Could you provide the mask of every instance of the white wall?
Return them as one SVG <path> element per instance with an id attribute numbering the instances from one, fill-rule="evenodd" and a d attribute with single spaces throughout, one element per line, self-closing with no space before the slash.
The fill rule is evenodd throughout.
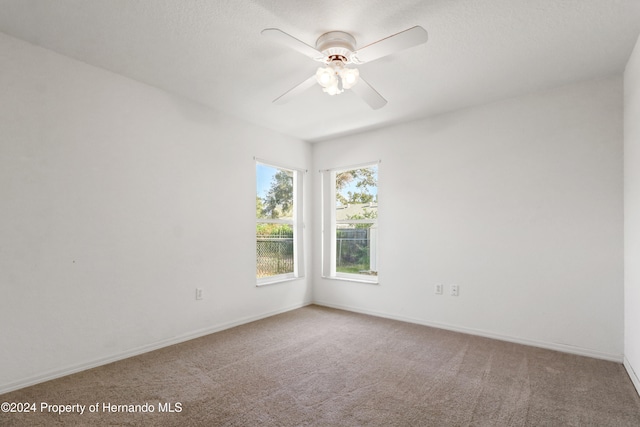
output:
<path id="1" fill-rule="evenodd" d="M 622 77 L 611 78 L 578 84 L 318 144 L 313 147 L 314 171 L 381 159 L 379 182 L 379 275 L 380 285 L 350 283 L 320 278 L 319 238 L 314 243 L 314 300 L 318 303 L 476 333 L 619 361 L 623 353 L 623 165 Z M 433 287 L 436 282 L 445 284 L 446 295 L 434 296 Z M 450 283 L 460 285 L 460 297 L 448 296 Z M 316 214 L 314 230 L 319 233 L 319 219 Z M 317 210 L 321 204 L 319 196 L 313 200 Z"/>
<path id="2" fill-rule="evenodd" d="M 310 302 L 311 278 L 256 289 L 253 223 L 255 181 L 253 156 L 310 169 L 304 209 L 314 225 L 305 242 L 313 241 L 313 299 L 320 303 L 617 360 L 623 353 L 622 81 L 619 77 L 584 83 L 331 141 L 310 145 L 222 115 L 159 90 L 86 65 L 0 34 L 0 326 L 0 392 Z M 320 279 L 319 215 L 310 215 L 319 205 L 317 170 L 380 159 L 380 286 Z M 626 120 L 626 256 L 636 258 L 640 248 L 637 230 L 639 176 L 628 164 L 638 162 L 640 127 Z M 625 354 L 628 368 L 640 366 L 639 269 L 627 261 Z M 625 115 L 638 115 L 640 55 L 637 47 L 625 73 Z M 433 295 L 433 283 L 460 284 L 460 297 Z M 195 287 L 204 288 L 204 301 L 194 301 Z"/>
<path id="3" fill-rule="evenodd" d="M 0 393 L 67 372 L 232 324 L 303 305 L 311 300 L 310 278 L 259 288 L 255 287 L 255 156 L 280 161 L 287 165 L 309 168 L 311 149 L 307 143 L 279 135 L 225 116 L 156 89 L 0 34 L 0 326 Z M 204 301 L 195 301 L 195 287 L 204 288 Z M 304 206 L 310 214 L 308 195 Z"/>
<path id="4" fill-rule="evenodd" d="M 638 391 L 640 392 L 640 236 L 640 37 L 627 65 L 624 76 L 624 209 L 625 216 L 624 225 L 625 230 L 624 249 L 625 268 L 624 272 L 625 286 L 625 365 Z"/>

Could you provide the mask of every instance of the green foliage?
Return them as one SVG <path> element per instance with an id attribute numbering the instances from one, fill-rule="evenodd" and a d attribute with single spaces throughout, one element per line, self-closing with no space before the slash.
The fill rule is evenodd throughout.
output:
<path id="1" fill-rule="evenodd" d="M 347 215 L 347 219 L 352 220 L 375 219 L 377 218 L 377 211 L 371 211 L 364 208 L 362 214 Z M 354 224 L 354 227 L 358 229 L 366 229 L 371 228 L 372 224 L 365 223 L 363 224 Z"/>
<path id="2" fill-rule="evenodd" d="M 377 195 L 375 196 L 370 193 L 370 188 L 377 188 L 377 167 L 368 167 L 364 168 L 356 169 L 341 172 L 336 175 L 336 197 L 337 201 L 345 205 L 348 203 L 368 203 L 377 201 Z M 347 191 L 345 195 L 342 190 L 355 180 L 355 187 L 360 191 Z"/>
<path id="3" fill-rule="evenodd" d="M 366 192 L 349 192 L 351 191 L 347 192 L 348 198 L 344 199 L 349 203 L 370 203 L 375 201 L 375 199 L 373 195 Z"/>
<path id="4" fill-rule="evenodd" d="M 263 237 L 270 237 L 274 236 L 281 237 L 293 237 L 293 229 L 291 225 L 285 224 L 259 223 L 256 227 L 256 235 Z"/>
<path id="5" fill-rule="evenodd" d="M 279 170 L 273 177 L 270 188 L 262 201 L 262 209 L 259 218 L 279 218 L 291 215 L 293 207 L 293 172 L 283 170 Z"/>
<path id="6" fill-rule="evenodd" d="M 336 229 L 336 249 L 337 253 L 336 258 L 336 272 L 357 273 L 364 270 L 369 270 L 370 266 L 370 232 L 362 229 L 370 228 L 370 224 L 357 224 L 354 228 L 340 229 Z M 366 227 L 357 227 L 361 225 Z"/>
<path id="7" fill-rule="evenodd" d="M 256 196 L 256 218 L 264 218 L 263 209 L 264 211 L 264 206 L 262 200 L 259 196 Z"/>

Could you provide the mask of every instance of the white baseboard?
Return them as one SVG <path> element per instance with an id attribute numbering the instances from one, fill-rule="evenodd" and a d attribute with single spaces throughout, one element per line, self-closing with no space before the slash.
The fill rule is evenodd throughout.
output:
<path id="1" fill-rule="evenodd" d="M 639 395 L 640 395 L 640 380 L 632 366 L 626 357 L 624 357 L 624 359 L 623 364 L 635 388 Z"/>
<path id="2" fill-rule="evenodd" d="M 7 384 L 0 385 L 0 395 L 5 393 L 100 366 L 187 341 L 224 330 L 313 304 L 333 308 L 417 324 L 510 342 L 600 359 L 616 362 L 623 363 L 636 389 L 640 394 L 640 381 L 627 359 L 621 355 L 606 353 L 588 349 L 561 344 L 543 342 L 512 337 L 475 329 L 422 320 L 358 307 L 329 303 L 321 301 L 311 301 L 256 315 L 242 318 L 210 327 L 198 330 L 169 339 L 142 346 L 123 352 L 71 366 L 61 369 L 47 372 Z"/>
<path id="3" fill-rule="evenodd" d="M 310 301 L 284 308 L 252 316 L 242 318 L 232 321 L 201 329 L 175 337 L 135 348 L 119 353 L 96 359 L 57 370 L 47 372 L 6 384 L 0 385 L 0 395 L 6 393 L 40 383 L 72 374 L 128 358 L 204 336 L 217 332 L 293 310 L 312 304 Z"/>
<path id="4" fill-rule="evenodd" d="M 333 308 L 386 318 L 448 330 L 510 342 L 536 347 L 548 349 L 572 354 L 621 363 L 623 362 L 623 355 L 614 354 L 578 347 L 562 344 L 544 342 L 508 336 L 477 329 L 462 327 L 436 322 L 427 321 L 403 316 L 345 305 L 329 303 L 321 301 L 314 301 L 312 304 Z"/>

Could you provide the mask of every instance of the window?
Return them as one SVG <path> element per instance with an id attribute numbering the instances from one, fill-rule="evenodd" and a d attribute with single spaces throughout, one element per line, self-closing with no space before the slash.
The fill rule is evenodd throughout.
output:
<path id="1" fill-rule="evenodd" d="M 301 215 L 301 211 L 298 207 L 299 194 L 301 186 L 299 180 L 301 175 L 298 171 L 269 165 L 256 161 L 256 181 L 257 185 L 256 202 L 256 275 L 258 285 L 272 283 L 295 278 L 300 276 L 300 260 L 298 254 L 301 248 L 301 233 L 299 229 Z"/>
<path id="2" fill-rule="evenodd" d="M 323 236 L 323 269 L 325 277 L 378 283 L 378 164 L 362 166 L 328 171 L 322 182 L 329 187 L 324 196 L 329 198 L 329 203 L 324 206 L 330 210 L 328 223 L 323 218 L 323 230 L 330 231 Z"/>

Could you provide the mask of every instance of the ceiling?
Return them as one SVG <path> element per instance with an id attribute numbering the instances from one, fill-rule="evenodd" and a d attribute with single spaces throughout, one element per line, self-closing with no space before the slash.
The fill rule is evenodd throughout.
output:
<path id="1" fill-rule="evenodd" d="M 622 72 L 640 31 L 640 0 L 307 0 L 0 0 L 0 31 L 76 59 L 185 97 L 264 127 L 308 141 L 317 141 L 507 98 L 576 81 L 597 78 Z M 272 100 L 315 73 L 318 63 L 293 50 L 266 39 L 260 33 L 263 28 L 278 28 L 313 46 L 320 35 L 331 30 L 344 30 L 354 35 L 360 47 L 418 24 L 429 32 L 429 42 L 360 66 L 360 74 L 389 101 L 385 107 L 375 111 L 349 91 L 330 98 L 316 85 L 285 105 L 273 105 Z"/>

